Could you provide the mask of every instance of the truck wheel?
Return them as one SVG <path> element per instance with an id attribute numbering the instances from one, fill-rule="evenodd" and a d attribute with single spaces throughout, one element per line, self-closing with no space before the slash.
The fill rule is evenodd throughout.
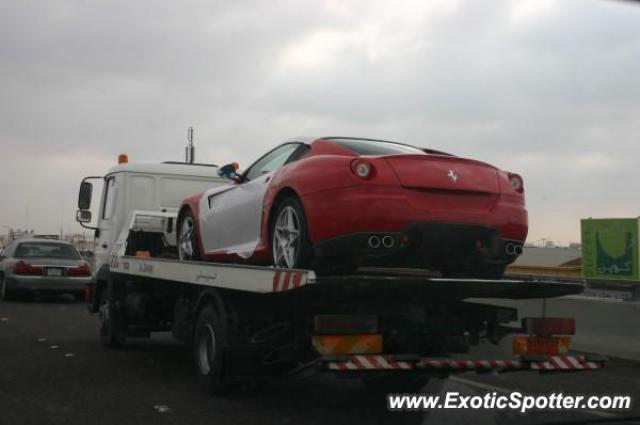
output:
<path id="1" fill-rule="evenodd" d="M 212 306 L 208 305 L 202 309 L 198 317 L 193 342 L 193 354 L 197 372 L 198 382 L 201 388 L 207 393 L 213 395 L 226 395 L 229 391 L 229 383 L 224 381 L 223 374 L 223 356 L 224 348 L 227 342 L 225 325 L 223 321 L 216 313 Z"/>
<path id="2" fill-rule="evenodd" d="M 116 310 L 108 298 L 107 294 L 108 290 L 103 290 L 99 310 L 100 330 L 99 332 L 102 345 L 107 348 L 122 348 L 126 341 L 126 333 L 124 329 L 122 329 L 122 313 Z"/>
<path id="3" fill-rule="evenodd" d="M 270 237 L 273 264 L 277 267 L 286 268 L 305 268 L 309 267 L 312 257 L 312 248 L 309 239 L 307 223 L 302 205 L 298 199 L 294 197 L 287 197 L 278 207 L 271 226 Z"/>
<path id="4" fill-rule="evenodd" d="M 197 240 L 194 217 L 191 210 L 187 209 L 180 217 L 177 228 L 177 236 L 178 252 L 180 260 L 187 261 L 197 261 L 201 259 L 201 256 Z"/>
<path id="5" fill-rule="evenodd" d="M 429 378 L 424 376 L 384 376 L 378 377 L 364 378 L 362 381 L 369 390 L 377 394 L 404 393 L 418 393 L 428 382 Z"/>

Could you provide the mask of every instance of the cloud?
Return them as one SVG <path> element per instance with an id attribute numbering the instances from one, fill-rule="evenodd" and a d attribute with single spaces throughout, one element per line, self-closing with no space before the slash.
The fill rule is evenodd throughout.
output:
<path id="1" fill-rule="evenodd" d="M 635 217 L 640 207 L 631 194 L 640 190 L 640 175 L 632 161 L 640 154 L 637 142 L 640 126 L 640 86 L 636 81 L 640 68 L 640 7 L 624 2 L 588 0 L 546 1 L 405 1 L 398 3 L 358 0 L 353 2 L 292 0 L 219 2 L 194 0 L 178 3 L 163 1 L 90 3 L 78 0 L 57 0 L 45 3 L 27 0 L 0 4 L 0 171 L 15 184 L 0 187 L 0 197 L 12 200 L 0 209 L 0 224 L 21 226 L 26 205 L 32 205 L 31 221 L 43 231 L 57 230 L 61 219 L 52 217 L 45 205 L 62 205 L 60 214 L 72 223 L 77 186 L 82 175 L 104 172 L 120 152 L 127 152 L 133 161 L 153 162 L 182 159 L 186 128 L 194 125 L 198 160 L 221 163 L 237 160 L 244 166 L 282 140 L 301 134 L 348 134 L 397 140 L 471 156 L 523 174 L 526 183 L 532 238 L 550 237 L 565 241 L 578 239 L 577 221 L 580 217 L 612 214 Z"/>

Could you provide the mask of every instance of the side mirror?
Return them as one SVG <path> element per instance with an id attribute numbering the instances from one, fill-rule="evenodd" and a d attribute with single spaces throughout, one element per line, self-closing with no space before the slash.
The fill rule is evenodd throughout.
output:
<path id="1" fill-rule="evenodd" d="M 92 218 L 92 214 L 91 211 L 85 209 L 81 209 L 77 211 L 76 216 L 76 220 L 80 223 L 87 223 L 91 222 Z"/>
<path id="2" fill-rule="evenodd" d="M 223 166 L 218 169 L 218 176 L 231 180 L 237 183 L 239 183 L 241 179 L 237 173 L 238 168 L 239 170 L 239 164 L 235 162 L 231 163 Z"/>
<path id="3" fill-rule="evenodd" d="M 80 186 L 79 194 L 78 199 L 78 208 L 81 210 L 88 210 L 91 205 L 92 191 L 93 185 L 87 181 L 83 181 Z"/>

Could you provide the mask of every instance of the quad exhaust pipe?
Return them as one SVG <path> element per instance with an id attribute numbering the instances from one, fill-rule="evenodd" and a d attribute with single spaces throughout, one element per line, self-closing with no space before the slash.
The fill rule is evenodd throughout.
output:
<path id="1" fill-rule="evenodd" d="M 512 256 L 515 255 L 521 255 L 523 252 L 523 247 L 520 245 L 511 243 L 507 243 L 505 246 L 505 250 L 507 254 Z"/>
<path id="2" fill-rule="evenodd" d="M 395 240 L 392 236 L 388 235 L 381 236 L 375 235 L 371 235 L 368 239 L 368 247 L 372 249 L 377 249 L 381 247 L 388 249 L 393 248 L 395 244 Z"/>

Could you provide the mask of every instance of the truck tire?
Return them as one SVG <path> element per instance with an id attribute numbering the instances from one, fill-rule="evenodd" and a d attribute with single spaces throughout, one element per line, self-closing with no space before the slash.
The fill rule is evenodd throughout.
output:
<path id="1" fill-rule="evenodd" d="M 383 376 L 379 377 L 364 378 L 361 382 L 372 392 L 377 394 L 404 393 L 417 393 L 428 383 L 429 378 L 425 376 Z"/>
<path id="2" fill-rule="evenodd" d="M 187 261 L 196 261 L 201 260 L 201 256 L 193 214 L 189 208 L 180 215 L 176 229 L 176 233 L 178 248 L 178 253 L 180 260 Z"/>
<path id="3" fill-rule="evenodd" d="M 106 290 L 102 292 L 99 310 L 100 330 L 99 329 L 100 340 L 103 346 L 107 348 L 118 349 L 123 347 L 126 341 L 126 329 L 123 329 L 124 325 L 123 321 L 122 312 L 115 309 L 112 301 L 110 301 L 108 293 L 112 291 Z"/>
<path id="4" fill-rule="evenodd" d="M 194 334 L 193 345 L 193 353 L 197 376 L 199 385 L 203 391 L 211 395 L 227 395 L 231 387 L 224 379 L 223 373 L 224 369 L 223 358 L 224 348 L 227 343 L 226 327 L 224 321 L 216 312 L 211 304 L 203 308 L 198 316 Z"/>

